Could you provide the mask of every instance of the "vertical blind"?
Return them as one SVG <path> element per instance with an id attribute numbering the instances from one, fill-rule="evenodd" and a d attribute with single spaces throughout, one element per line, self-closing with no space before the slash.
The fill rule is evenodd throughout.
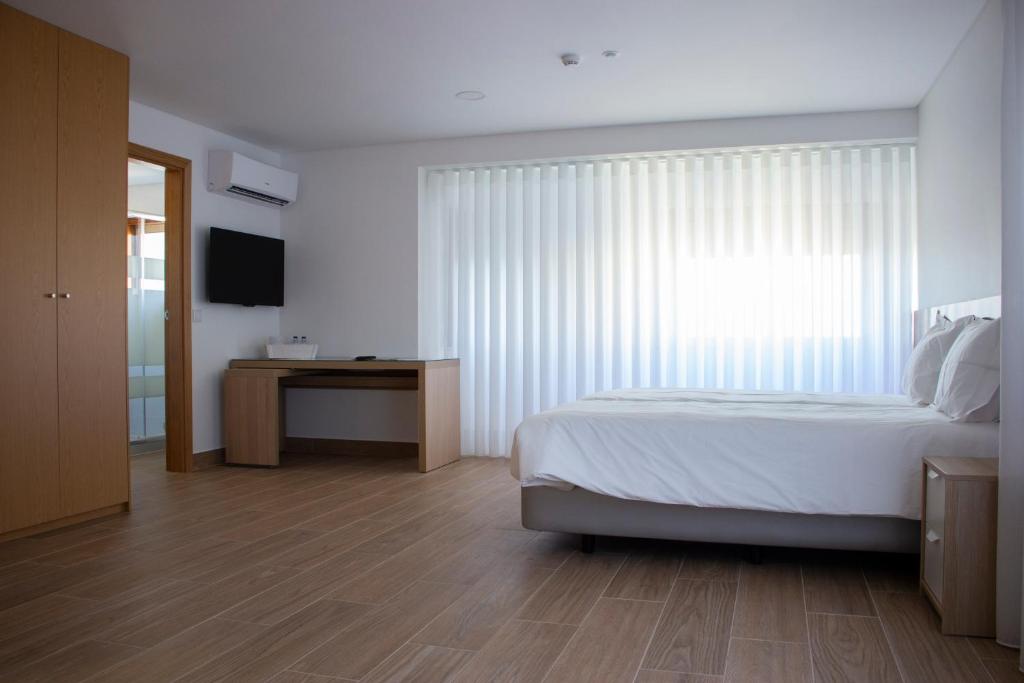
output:
<path id="1" fill-rule="evenodd" d="M 461 358 L 463 451 L 480 455 L 507 455 L 514 430 L 522 418 L 599 390 L 634 387 L 678 387 L 834 392 L 894 392 L 911 342 L 911 316 L 915 295 L 915 147 L 910 143 L 708 151 L 428 170 L 422 175 L 420 219 L 420 354 Z"/>

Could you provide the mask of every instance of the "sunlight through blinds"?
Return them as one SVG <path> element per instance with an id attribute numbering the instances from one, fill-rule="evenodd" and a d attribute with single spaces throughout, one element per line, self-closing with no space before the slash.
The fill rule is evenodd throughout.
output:
<path id="1" fill-rule="evenodd" d="M 420 241 L 420 354 L 461 358 L 463 451 L 480 455 L 507 455 L 515 428 L 524 417 L 597 391 L 633 387 L 727 388 L 825 392 L 897 392 L 903 362 L 910 349 L 915 287 L 915 147 L 908 143 L 767 148 L 425 170 L 421 192 Z"/>

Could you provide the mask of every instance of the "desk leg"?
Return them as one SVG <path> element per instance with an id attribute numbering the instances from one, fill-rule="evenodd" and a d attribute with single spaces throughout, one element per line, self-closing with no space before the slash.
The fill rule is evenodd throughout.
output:
<path id="1" fill-rule="evenodd" d="M 230 369 L 225 372 L 224 389 L 224 424 L 226 446 L 225 461 L 230 464 L 265 466 L 278 466 L 283 423 L 283 391 L 279 386 L 279 377 L 288 373 L 276 370 L 241 369 Z"/>
<path id="2" fill-rule="evenodd" d="M 418 386 L 419 418 L 419 472 L 426 472 L 459 460 L 461 451 L 460 428 L 459 367 L 455 365 L 433 367 L 429 366 L 419 370 Z"/>

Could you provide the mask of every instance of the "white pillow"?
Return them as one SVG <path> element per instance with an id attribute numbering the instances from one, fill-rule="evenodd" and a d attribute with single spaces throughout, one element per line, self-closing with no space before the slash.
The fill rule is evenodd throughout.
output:
<path id="1" fill-rule="evenodd" d="M 939 377 L 943 362 L 958 336 L 969 323 L 975 320 L 975 316 L 966 316 L 953 322 L 941 321 L 931 328 L 912 350 L 904 370 L 902 380 L 902 391 L 912 400 L 921 405 L 931 404 L 934 400 Z"/>
<path id="2" fill-rule="evenodd" d="M 956 421 L 979 422 L 996 420 L 999 414 L 1000 348 L 1000 320 L 991 320 L 977 320 L 969 324 L 956 339 L 943 364 L 938 381 L 934 403 L 937 409 Z"/>

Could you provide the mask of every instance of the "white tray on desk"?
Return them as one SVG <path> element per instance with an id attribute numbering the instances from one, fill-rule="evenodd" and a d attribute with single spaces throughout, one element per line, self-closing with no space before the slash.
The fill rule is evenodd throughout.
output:
<path id="1" fill-rule="evenodd" d="M 300 360 L 315 360 L 319 348 L 317 344 L 266 344 L 267 359 Z"/>

